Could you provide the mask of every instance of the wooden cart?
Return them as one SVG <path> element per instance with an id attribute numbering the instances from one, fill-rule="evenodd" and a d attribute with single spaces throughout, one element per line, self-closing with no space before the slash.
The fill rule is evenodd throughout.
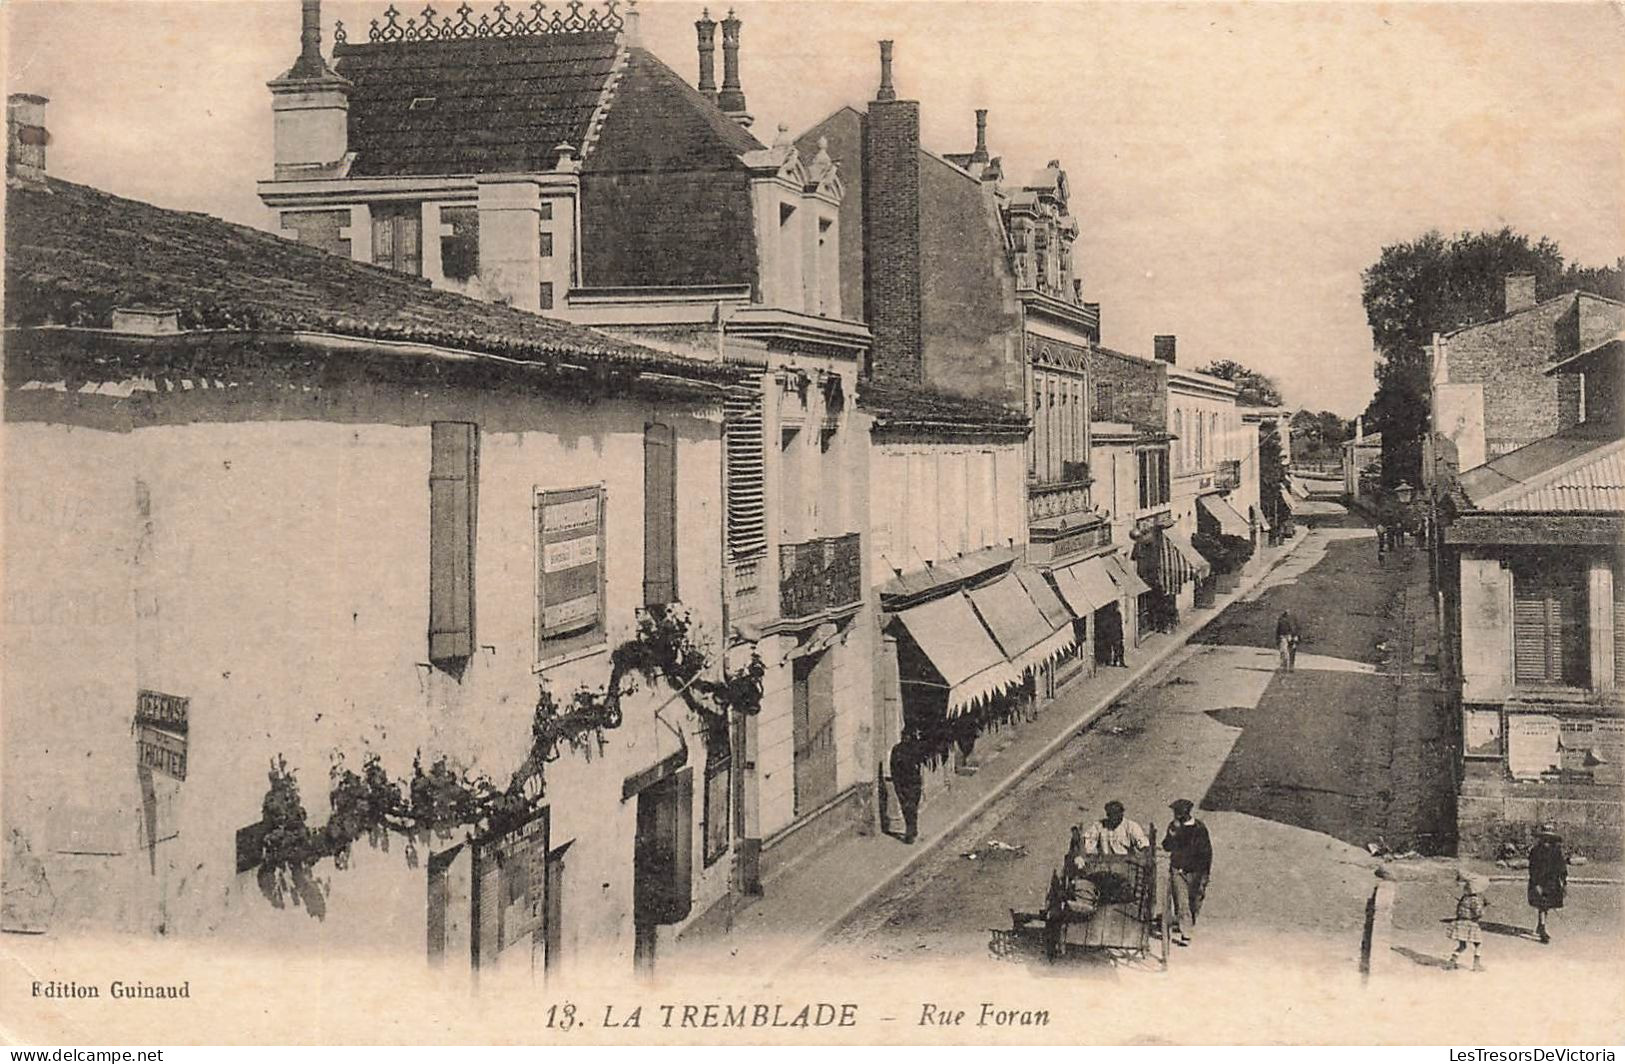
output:
<path id="1" fill-rule="evenodd" d="M 1034 913 L 1011 910 L 1013 939 L 1037 938 L 1045 958 L 1054 961 L 1074 953 L 1102 953 L 1115 958 L 1157 958 L 1165 965 L 1169 954 L 1166 875 L 1160 874 L 1153 833 L 1152 848 L 1130 857 L 1088 856 L 1053 873 L 1043 907 Z M 1160 938 L 1160 950 L 1153 944 Z"/>

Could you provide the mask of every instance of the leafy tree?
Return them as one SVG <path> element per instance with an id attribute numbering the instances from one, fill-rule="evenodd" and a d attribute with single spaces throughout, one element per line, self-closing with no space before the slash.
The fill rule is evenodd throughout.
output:
<path id="1" fill-rule="evenodd" d="M 1433 230 L 1414 240 L 1384 247 L 1378 260 L 1363 273 L 1363 300 L 1378 356 L 1376 393 L 1366 412 L 1368 429 L 1383 433 L 1384 483 L 1390 487 L 1402 480 L 1419 483 L 1421 440 L 1427 426 L 1430 371 L 1428 348 L 1434 334 L 1493 318 L 1504 312 L 1504 277 L 1517 273 L 1534 274 L 1538 299 L 1578 288 L 1610 294 L 1625 284 L 1625 258 L 1613 268 L 1586 269 L 1567 265 L 1557 244 L 1545 238 L 1535 241 L 1506 227 L 1497 232 L 1461 233 L 1449 239 Z"/>
<path id="2" fill-rule="evenodd" d="M 1285 474 L 1282 446 L 1278 431 L 1273 423 L 1266 422 L 1260 425 L 1259 448 L 1259 477 L 1261 505 L 1274 524 L 1281 519 L 1279 500 Z"/>
<path id="3" fill-rule="evenodd" d="M 1273 407 L 1284 405 L 1277 383 L 1268 376 L 1229 359 L 1220 359 L 1212 362 L 1197 371 L 1233 382 L 1237 385 L 1237 405 Z"/>

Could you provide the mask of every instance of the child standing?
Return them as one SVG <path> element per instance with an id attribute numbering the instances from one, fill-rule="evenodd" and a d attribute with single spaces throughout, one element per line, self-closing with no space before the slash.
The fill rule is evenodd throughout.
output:
<path id="1" fill-rule="evenodd" d="M 1462 871 L 1457 873 L 1457 882 L 1461 892 L 1457 902 L 1455 917 L 1451 924 L 1450 936 L 1456 943 L 1455 953 L 1450 957 L 1448 965 L 1450 969 L 1458 968 L 1461 955 L 1466 951 L 1468 944 L 1472 944 L 1474 972 L 1485 970 L 1479 955 L 1482 938 L 1481 922 L 1487 902 L 1485 895 L 1488 885 L 1487 881 L 1481 876 Z"/>

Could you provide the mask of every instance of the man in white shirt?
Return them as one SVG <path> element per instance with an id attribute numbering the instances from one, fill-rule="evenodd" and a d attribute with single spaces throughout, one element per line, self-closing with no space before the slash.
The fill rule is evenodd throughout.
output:
<path id="1" fill-rule="evenodd" d="M 1121 802 L 1114 800 L 1106 804 L 1104 818 L 1090 824 L 1084 832 L 1083 841 L 1083 851 L 1084 855 L 1127 856 L 1149 849 L 1149 841 L 1143 829 L 1136 823 L 1125 818 L 1125 807 Z"/>

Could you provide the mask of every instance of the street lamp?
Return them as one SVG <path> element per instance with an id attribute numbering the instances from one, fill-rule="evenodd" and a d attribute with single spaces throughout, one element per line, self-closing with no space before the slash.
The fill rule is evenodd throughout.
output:
<path id="1" fill-rule="evenodd" d="M 1395 487 L 1394 493 L 1398 501 L 1403 505 L 1408 505 L 1412 502 L 1415 490 L 1413 486 L 1403 480 L 1400 484 Z"/>

